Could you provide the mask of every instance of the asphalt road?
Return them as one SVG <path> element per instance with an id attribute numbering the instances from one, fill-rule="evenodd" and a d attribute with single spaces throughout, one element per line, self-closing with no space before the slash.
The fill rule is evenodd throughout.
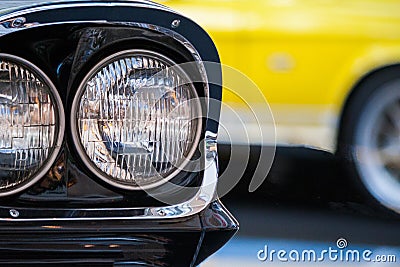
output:
<path id="1" fill-rule="evenodd" d="M 226 266 L 272 266 L 276 265 L 311 266 L 318 266 L 326 264 L 330 266 L 343 266 L 350 264 L 361 266 L 398 266 L 400 261 L 400 221 L 399 217 L 369 206 L 363 195 L 354 187 L 348 174 L 335 157 L 328 153 L 301 147 L 297 148 L 278 148 L 272 169 L 263 185 L 254 193 L 247 192 L 249 178 L 254 170 L 259 148 L 251 147 L 251 158 L 246 171 L 238 185 L 228 194 L 222 198 L 223 202 L 239 221 L 241 226 L 239 234 L 221 250 L 202 265 L 203 267 Z M 267 261 L 263 262 L 257 259 L 257 253 L 267 245 L 269 249 L 304 250 L 311 249 L 320 251 L 331 246 L 336 249 L 336 241 L 341 238 L 345 239 L 348 244 L 348 249 L 353 248 L 361 252 L 366 249 L 373 251 L 373 255 L 395 255 L 396 263 L 359 262 L 351 263 L 340 261 L 325 260 L 321 262 L 295 262 Z M 230 146 L 219 146 L 221 172 L 225 169 L 229 156 Z"/>

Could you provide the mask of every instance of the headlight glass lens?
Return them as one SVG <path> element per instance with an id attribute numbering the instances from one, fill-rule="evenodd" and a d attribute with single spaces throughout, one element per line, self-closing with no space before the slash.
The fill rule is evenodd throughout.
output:
<path id="1" fill-rule="evenodd" d="M 194 87 L 183 70 L 175 65 L 173 61 L 157 53 L 143 50 L 128 50 L 111 56 L 99 63 L 86 77 L 79 88 L 73 104 L 73 116 L 76 116 L 76 137 L 82 146 L 77 149 L 83 151 L 85 157 L 90 159 L 88 166 L 102 178 L 116 186 L 128 189 L 149 188 L 162 184 L 172 178 L 193 154 L 199 140 L 201 125 L 200 115 L 201 111 L 200 102 Z"/>
<path id="2" fill-rule="evenodd" d="M 63 119 L 58 119 L 63 106 L 54 87 L 50 81 L 37 67 L 22 59 L 8 55 L 0 55 L 0 194 L 5 194 L 23 186 L 35 182 L 35 178 L 40 179 L 47 171 L 46 167 L 52 164 L 51 159 L 55 157 L 60 145 L 62 132 L 60 129 Z"/>

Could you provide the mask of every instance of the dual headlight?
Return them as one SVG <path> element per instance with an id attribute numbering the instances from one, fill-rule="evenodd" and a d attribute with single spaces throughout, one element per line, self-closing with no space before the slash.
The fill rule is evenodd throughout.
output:
<path id="1" fill-rule="evenodd" d="M 156 187 L 166 182 L 176 175 L 187 163 L 195 151 L 200 138 L 202 123 L 200 102 L 194 86 L 187 74 L 170 59 L 158 53 L 145 50 L 130 50 L 117 53 L 104 59 L 91 69 L 82 81 L 76 92 L 72 104 L 71 112 L 70 133 L 79 156 L 90 171 L 103 180 L 117 187 L 131 190 Z M 20 58 L 0 54 L 0 195 L 6 195 L 20 191 L 30 186 L 44 176 L 54 162 L 63 143 L 65 130 L 63 103 L 55 87 L 43 72 L 32 64 Z"/>

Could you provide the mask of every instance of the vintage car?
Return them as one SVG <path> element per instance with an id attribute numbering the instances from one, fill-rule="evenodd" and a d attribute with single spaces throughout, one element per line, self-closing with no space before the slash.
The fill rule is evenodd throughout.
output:
<path id="1" fill-rule="evenodd" d="M 148 1 L 59 1 L 51 3 L 44 1 L 1 1 L 0 26 L 0 265 L 66 265 L 111 266 L 115 265 L 150 266 L 196 266 L 226 243 L 238 229 L 238 223 L 221 203 L 216 195 L 218 175 L 216 139 L 222 87 L 218 53 L 212 41 L 205 31 L 191 20 L 161 5 Z"/>
<path id="2" fill-rule="evenodd" d="M 220 54 L 222 63 L 234 67 L 248 76 L 256 83 L 269 103 L 274 117 L 277 145 L 292 146 L 305 145 L 335 153 L 344 160 L 356 182 L 371 200 L 370 202 L 400 213 L 400 12 L 400 2 L 395 0 L 354 0 L 350 1 L 308 0 L 238 0 L 230 1 L 208 0 L 166 0 L 161 2 L 192 18 L 206 29 L 215 42 Z M 239 98 L 228 90 L 224 90 L 223 101 L 239 113 L 247 112 L 245 106 Z M 255 113 L 266 113 L 260 97 L 245 96 L 246 101 L 253 104 Z M 224 116 L 224 108 L 220 123 L 234 130 L 236 121 Z M 249 130 L 250 143 L 260 143 L 258 131 Z M 254 121 L 248 120 L 245 128 L 253 130 Z M 243 141 L 234 137 L 230 139 L 237 143 Z M 260 125 L 267 128 L 272 125 Z"/>

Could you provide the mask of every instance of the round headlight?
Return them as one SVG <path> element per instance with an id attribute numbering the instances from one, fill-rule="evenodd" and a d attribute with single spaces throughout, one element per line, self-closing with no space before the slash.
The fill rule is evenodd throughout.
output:
<path id="1" fill-rule="evenodd" d="M 141 189 L 152 188 L 162 184 L 173 178 L 184 166 L 193 155 L 200 138 L 201 126 L 201 105 L 195 88 L 185 72 L 170 59 L 160 54 L 145 50 L 128 50 L 117 53 L 106 58 L 94 67 L 83 80 L 78 89 L 72 105 L 71 128 L 78 152 L 89 169 L 102 179 L 115 186 L 126 189 Z"/>
<path id="2" fill-rule="evenodd" d="M 6 195 L 18 192 L 26 188 L 44 176 L 57 156 L 63 139 L 64 125 L 63 108 L 60 97 L 51 81 L 44 73 L 31 63 L 18 57 L 4 54 L 0 54 L 0 195 Z"/>

